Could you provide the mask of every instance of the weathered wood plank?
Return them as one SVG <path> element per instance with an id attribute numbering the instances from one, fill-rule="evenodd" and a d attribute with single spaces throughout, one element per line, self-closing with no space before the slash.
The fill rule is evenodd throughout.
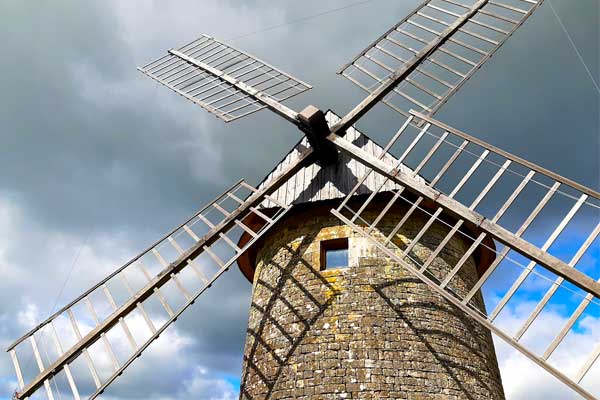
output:
<path id="1" fill-rule="evenodd" d="M 346 154 L 341 153 L 337 164 L 326 166 L 315 164 L 307 165 L 271 195 L 275 200 L 286 205 L 344 198 L 354 186 L 368 171 L 365 166 Z M 349 128 L 345 136 L 347 140 L 376 157 L 381 155 L 383 148 L 365 135 L 354 128 Z M 259 186 L 259 189 L 283 168 L 287 165 L 296 161 L 302 149 L 310 146 L 305 137 L 293 148 L 263 181 Z M 371 174 L 356 194 L 368 194 L 383 184 L 386 179 L 378 174 Z M 341 119 L 332 112 L 327 112 L 326 117 L 328 124 L 334 124 Z M 392 181 L 387 181 L 384 186 L 386 192 L 400 187 Z M 383 157 L 383 161 L 392 165 L 396 160 L 392 155 L 387 154 Z M 268 208 L 277 206 L 272 202 L 264 201 L 260 207 Z"/>

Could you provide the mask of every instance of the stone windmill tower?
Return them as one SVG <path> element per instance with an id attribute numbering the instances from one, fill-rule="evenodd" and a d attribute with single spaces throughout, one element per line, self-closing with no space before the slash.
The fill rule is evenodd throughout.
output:
<path id="1" fill-rule="evenodd" d="M 585 379 L 596 366 L 600 347 L 581 350 L 570 338 L 583 328 L 580 322 L 599 304 L 600 284 L 591 277 L 598 274 L 588 255 L 600 235 L 599 193 L 433 119 L 432 115 L 512 34 L 540 6 L 541 0 L 433 0 L 427 1 L 383 35 L 340 71 L 369 95 L 343 118 L 308 105 L 300 114 L 280 102 L 309 89 L 309 85 L 256 58 L 206 35 L 141 68 L 142 72 L 227 122 L 267 108 L 294 124 L 306 135 L 256 188 L 240 180 L 196 214 L 9 346 L 19 385 L 15 398 L 97 398 L 173 322 L 236 262 L 253 286 L 240 398 L 427 398 L 504 399 L 491 332 L 585 398 L 597 398 Z M 352 125 L 381 101 L 406 118 L 398 131 L 381 147 Z M 502 312 L 514 304 L 526 304 L 522 295 L 532 279 L 541 279 L 547 284 L 535 286 L 538 297 L 516 328 L 503 325 Z M 533 333 L 555 302 L 572 304 L 570 317 L 562 326 L 553 326 L 547 343 Z M 527 235 L 547 209 L 558 222 L 554 226 L 545 223 L 533 239 Z M 555 252 L 552 246 L 572 230 L 567 251 Z M 21 362 L 29 355 L 36 361 L 32 370 Z M 487 287 L 492 287 L 494 296 L 483 299 Z"/>
<path id="2" fill-rule="evenodd" d="M 419 209 L 408 215 L 410 205 L 402 200 L 390 202 L 401 187 L 377 174 L 359 183 L 362 165 L 349 156 L 341 154 L 333 165 L 304 167 L 270 196 L 276 201 L 293 206 L 284 219 L 238 260 L 242 273 L 254 284 L 242 375 L 242 398 L 394 398 L 401 398 L 411 395 L 441 395 L 461 398 L 504 399 L 491 333 L 457 311 L 451 304 L 416 279 L 364 237 L 331 213 L 356 186 L 356 190 L 346 204 L 354 211 L 364 207 L 358 224 L 364 228 L 381 215 L 376 225 L 379 239 L 391 236 L 394 247 L 407 250 L 403 242 L 413 240 L 430 216 Z M 428 270 L 441 276 L 447 275 L 473 242 L 458 235 L 450 238 L 444 247 L 435 257 Z M 466 291 L 489 266 L 492 256 L 487 248 L 479 247 L 465 262 L 454 284 Z M 400 165 L 406 173 L 414 173 L 355 128 L 348 128 L 345 138 L 363 151 L 391 166 Z M 441 222 L 433 222 L 421 243 L 415 244 L 411 251 L 420 262 L 425 262 L 451 230 Z M 293 163 L 307 143 L 299 143 L 274 170 Z M 473 304 L 479 311 L 486 311 L 479 295 Z M 328 123 L 332 125 L 340 119 L 329 111 Z M 266 203 L 264 213 L 276 205 Z M 405 216 L 404 224 L 395 228 Z M 425 211 L 435 206 L 428 204 Z"/>

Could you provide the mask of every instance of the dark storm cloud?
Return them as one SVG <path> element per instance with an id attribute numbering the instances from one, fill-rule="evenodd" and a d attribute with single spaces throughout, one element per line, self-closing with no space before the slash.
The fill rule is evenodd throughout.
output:
<path id="1" fill-rule="evenodd" d="M 7 322 L 28 304 L 35 304 L 44 318 L 69 270 L 71 261 L 91 230 L 89 243 L 98 253 L 87 248 L 59 303 L 67 301 L 241 177 L 255 183 L 261 179 L 300 137 L 295 129 L 266 111 L 227 125 L 138 73 L 134 68 L 204 32 L 224 40 L 348 2 L 290 1 L 262 1 L 250 2 L 111 2 L 41 1 L 34 4 L 8 0 L 0 3 L 0 33 L 4 40 L 0 77 L 0 207 L 0 227 L 10 231 L 0 233 L 0 270 L 3 275 L 0 315 L 0 338 L 3 344 L 28 328 Z M 598 189 L 599 99 L 547 5 L 541 8 L 439 113 L 441 120 Z M 334 72 L 421 1 L 402 2 L 377 1 L 318 18 L 234 40 L 232 44 L 254 54 L 313 85 L 315 89 L 288 102 L 298 110 L 310 103 L 344 113 L 365 95 Z M 193 394 L 179 392 L 178 375 L 191 380 L 194 364 L 222 373 L 239 375 L 251 286 L 236 272 L 231 272 L 178 321 L 177 333 L 194 339 L 180 365 L 161 384 L 150 388 L 153 377 L 142 373 L 114 395 L 148 397 L 193 398 Z M 593 0 L 580 0 L 575 8 L 570 1 L 555 1 L 555 5 L 598 81 L 598 3 Z M 385 140 L 402 121 L 382 105 L 359 124 L 373 138 Z M 0 375 L 13 377 L 7 359 L 1 359 Z M 160 359 L 149 359 L 145 372 L 160 368 Z"/>
<path id="2" fill-rule="evenodd" d="M 48 292 L 53 299 L 69 270 L 72 258 L 91 230 L 90 244 L 99 254 L 86 247 L 78 265 L 58 303 L 63 303 L 107 273 L 141 247 L 180 220 L 241 175 L 257 182 L 298 139 L 297 133 L 285 123 L 264 112 L 246 120 L 227 126 L 137 73 L 134 67 L 205 31 L 221 37 L 279 23 L 303 11 L 297 6 L 279 9 L 265 6 L 239 9 L 233 4 L 189 6 L 193 9 L 184 15 L 180 6 L 133 8 L 123 4 L 43 3 L 27 9 L 13 3 L 3 15 L 9 57 L 3 65 L 2 118 L 2 192 L 8 214 L 3 223 L 11 240 L 2 246 L 4 264 L 3 319 L 15 315 L 29 304 L 38 305 L 30 320 L 21 314 L 22 323 L 6 324 L 2 337 L 5 345 L 49 311 Z M 196 364 L 234 376 L 239 374 L 249 299 L 250 285 L 239 275 L 232 275 L 216 285 L 178 324 L 177 331 L 194 338 L 194 343 L 186 351 L 188 368 Z M 325 34 L 336 31 L 339 15 L 329 22 L 317 22 L 311 30 L 301 26 L 279 29 L 271 42 L 256 38 L 241 39 L 234 43 L 311 82 L 325 92 L 341 59 L 339 48 L 329 52 Z M 178 379 L 163 379 L 163 385 L 147 385 L 153 378 L 143 373 L 121 389 L 115 389 L 115 395 L 130 396 L 126 388 L 133 386 L 140 393 L 177 393 Z M 160 368 L 160 362 L 148 356 L 144 363 L 144 372 Z M 2 376 L 13 376 L 7 363 L 2 362 Z M 173 368 L 171 375 L 186 377 L 185 369 Z M 314 91 L 312 101 L 327 104 Z M 308 101 L 306 97 L 294 101 L 297 108 Z M 37 243 L 36 252 L 26 251 L 30 244 Z M 326 65 L 331 77 L 320 76 Z M 181 24 L 173 30 L 173 20 Z M 291 57 L 280 49 L 290 49 Z M 393 23 L 393 16 L 383 23 Z M 346 84 L 339 78 L 336 85 Z M 221 18 L 226 24 L 215 23 Z"/>

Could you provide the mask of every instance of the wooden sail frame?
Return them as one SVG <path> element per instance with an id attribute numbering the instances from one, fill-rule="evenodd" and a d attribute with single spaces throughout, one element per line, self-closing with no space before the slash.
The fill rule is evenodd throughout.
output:
<path id="1" fill-rule="evenodd" d="M 434 138 L 429 151 L 421 148 L 422 157 L 413 162 L 419 166 L 408 173 L 365 152 L 339 136 L 332 134 L 328 137 L 339 149 L 365 165 L 368 169 L 342 203 L 331 212 L 343 222 L 372 243 L 434 290 L 586 399 L 597 399 L 594 395 L 582 387 L 580 382 L 599 358 L 600 345 L 591 350 L 575 376 L 569 376 L 559 367 L 548 362 L 548 358 L 562 342 L 590 303 L 600 299 L 600 282 L 588 275 L 579 263 L 592 244 L 600 237 L 600 220 L 592 222 L 593 228 L 581 242 L 570 260 L 566 261 L 549 253 L 548 249 L 585 205 L 595 210 L 600 209 L 600 193 L 458 130 L 416 111 L 410 111 L 409 122 L 414 118 L 423 120 L 424 126 L 415 138 L 399 150 L 403 155 L 397 158 L 402 161 L 411 153 L 419 141 L 435 127 L 441 129 L 440 133 L 433 134 Z M 570 282 L 584 293 L 578 306 L 565 325 L 555 327 L 555 338 L 542 353 L 538 354 L 520 340 L 565 281 Z M 554 276 L 552 284 L 516 333 L 511 335 L 494 323 L 498 315 L 519 289 L 536 266 L 550 272 Z M 527 265 L 515 264 L 522 270 L 493 310 L 485 315 L 470 304 L 473 298 L 490 279 L 503 261 L 513 262 L 507 254 L 516 252 L 527 260 Z M 459 295 L 452 287 L 452 281 L 466 261 L 483 243 L 488 237 L 504 246 L 490 266 L 466 294 Z M 559 224 L 550 230 L 544 245 L 539 247 L 524 239 L 522 235 L 562 186 L 567 186 L 576 192 L 559 192 L 563 196 L 567 196 L 573 201 L 562 212 Z M 472 244 L 444 279 L 433 278 L 427 271 L 430 264 L 454 235 L 467 235 L 459 229 L 468 223 L 481 231 L 476 237 L 464 237 Z M 356 190 L 372 174 L 377 174 L 402 188 L 395 190 L 389 202 L 376 217 L 366 220 L 362 213 L 379 191 L 376 191 L 359 205 L 348 205 Z M 498 220 L 514 206 L 515 200 L 527 185 L 541 185 L 546 193 L 517 230 L 504 228 Z M 511 171 L 511 164 L 519 164 L 526 169 L 517 188 L 502 194 L 506 200 L 496 209 L 487 211 L 487 215 L 480 214 L 476 208 L 506 173 Z M 449 233 L 424 263 L 410 257 L 410 250 L 416 246 L 434 222 L 444 223 L 449 220 L 456 221 L 448 225 Z M 417 175 L 439 150 L 441 142 L 448 142 L 448 135 L 456 136 L 462 141 L 431 181 L 425 181 Z M 476 179 L 478 169 L 491 153 L 504 161 L 494 162 L 495 173 L 484 182 L 479 182 L 479 192 L 472 193 L 473 201 L 465 204 L 454 197 L 471 180 Z M 429 215 L 429 219 L 404 250 L 397 249 L 391 240 L 415 210 Z M 450 189 L 443 191 L 437 184 L 460 155 L 473 143 L 482 151 L 472 156 L 472 163 L 466 165 L 459 181 Z M 383 239 L 377 235 L 379 224 L 394 203 L 404 203 L 410 209 L 388 236 Z M 391 149 L 400 138 L 405 129 L 400 129 L 385 147 Z M 532 179 L 535 174 L 543 176 L 553 183 L 543 185 Z M 437 210 L 431 211 L 423 206 L 424 199 L 436 205 Z M 416 200 L 403 194 L 405 190 L 419 196 Z"/>

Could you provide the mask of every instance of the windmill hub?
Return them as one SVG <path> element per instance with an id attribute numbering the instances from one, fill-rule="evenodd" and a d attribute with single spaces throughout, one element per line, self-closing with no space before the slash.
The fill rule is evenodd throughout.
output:
<path id="1" fill-rule="evenodd" d="M 306 133 L 306 136 L 316 155 L 320 163 L 324 165 L 331 165 L 337 162 L 338 158 L 338 152 L 334 144 L 326 138 L 330 132 L 329 127 L 325 118 L 325 113 L 315 106 L 309 105 L 297 115 L 300 122 L 300 129 Z"/>

